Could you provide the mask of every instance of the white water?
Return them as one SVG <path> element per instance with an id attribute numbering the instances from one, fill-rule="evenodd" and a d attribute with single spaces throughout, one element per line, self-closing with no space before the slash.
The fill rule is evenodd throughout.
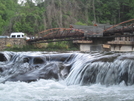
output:
<path id="1" fill-rule="evenodd" d="M 107 87 L 103 85 L 98 84 L 94 84 L 89 86 L 84 86 L 74 85 L 66 86 L 64 82 L 65 81 L 61 81 L 57 82 L 53 80 L 40 80 L 36 82 L 27 83 L 23 82 L 7 82 L 4 84 L 0 84 L 0 101 L 134 101 L 134 85 L 130 86 L 125 86 L 123 82 L 119 85 L 116 85 Z"/>
<path id="2" fill-rule="evenodd" d="M 23 82 L 10 82 L 8 81 L 3 84 L 4 83 L 0 83 L 0 101 L 134 101 L 134 85 L 128 86 L 123 82 L 122 81 L 119 85 L 115 85 L 113 84 L 109 86 L 98 84 L 94 84 L 86 86 L 77 85 L 78 84 L 76 79 L 76 83 L 75 81 L 75 75 L 71 75 L 71 79 L 69 79 L 69 81 L 64 80 L 64 81 L 45 80 L 42 79 L 38 81 L 29 83 Z M 80 66 L 87 61 L 86 59 L 92 59 L 92 56 L 90 55 L 84 55 L 82 59 L 84 59 L 84 60 L 79 59 L 83 55 L 78 55 L 78 56 L 76 60 L 78 61 L 74 63 L 74 70 L 79 68 L 80 70 Z M 24 53 L 32 56 L 41 55 L 41 53 L 39 52 L 33 53 L 29 52 L 31 53 L 26 52 L 28 53 Z M 122 65 L 123 65 L 124 68 L 126 62 L 124 61 Z M 77 74 L 78 71 L 74 72 L 71 74 Z M 0 78 L 0 81 L 3 81 L 4 78 Z M 7 59 L 10 60 L 8 56 L 7 55 Z M 133 75 L 133 69 L 131 69 L 132 73 Z M 67 85 L 69 84 L 67 83 L 72 84 L 72 85 Z M 73 85 L 73 84 L 77 84 L 76 85 Z M 20 54 L 23 55 L 25 55 L 24 54 Z M 130 56 L 128 53 L 127 56 L 129 55 Z M 98 56 L 99 58 L 99 53 Z"/>

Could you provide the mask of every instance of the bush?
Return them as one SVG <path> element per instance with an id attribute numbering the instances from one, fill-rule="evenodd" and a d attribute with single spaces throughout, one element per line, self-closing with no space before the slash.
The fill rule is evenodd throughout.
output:
<path id="1" fill-rule="evenodd" d="M 75 25 L 85 25 L 86 26 L 88 24 L 83 23 L 79 21 L 80 22 L 76 22 Z"/>

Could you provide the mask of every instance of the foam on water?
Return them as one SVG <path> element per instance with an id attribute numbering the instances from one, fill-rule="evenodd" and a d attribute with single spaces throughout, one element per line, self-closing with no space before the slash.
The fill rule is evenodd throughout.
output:
<path id="1" fill-rule="evenodd" d="M 133 63 L 134 58 L 134 54 L 117 54 L 109 55 L 109 56 L 97 53 L 95 54 L 77 54 L 77 53 L 73 55 L 69 53 L 70 54 L 61 53 L 57 55 L 56 54 L 53 56 L 54 52 L 53 54 L 49 53 L 49 54 L 38 52 L 33 53 L 29 52 L 19 53 L 8 53 L 4 52 L 6 59 L 7 57 L 7 62 L 1 62 L 0 64 L 3 71 L 1 71 L 2 77 L 1 75 L 0 82 L 0 101 L 134 101 L 134 78 L 133 80 L 134 74 L 134 61 Z M 56 66 L 62 68 L 64 67 L 60 66 L 61 62 L 64 64 L 63 66 L 69 68 L 69 72 L 68 76 L 64 79 L 60 79 L 56 80 L 56 79 L 47 80 L 41 79 L 37 81 L 28 83 L 24 82 L 20 82 L 21 78 L 18 74 L 24 73 L 24 75 L 28 71 L 30 71 L 31 67 L 34 72 L 28 72 L 32 74 L 27 76 L 28 75 L 22 76 L 22 80 L 22 81 L 26 79 L 28 77 L 35 77 L 36 81 L 38 78 L 38 74 L 40 74 L 43 69 L 37 69 L 40 68 L 44 68 L 45 65 L 49 67 L 54 66 L 55 66 L 54 71 L 56 67 Z M 22 62 L 24 58 L 25 55 L 32 58 L 32 62 L 30 61 Z M 9 77 L 12 76 L 10 77 L 18 76 L 18 78 L 16 82 L 10 81 L 7 80 L 13 80 L 13 79 Z M 38 58 L 39 65 L 35 60 L 35 65 L 33 61 L 34 58 Z M 42 60 L 40 59 L 44 60 L 42 65 L 39 61 Z M 51 62 L 56 65 L 46 65 L 51 63 Z M 11 54 L 13 54 L 13 57 L 11 57 Z M 41 57 L 43 54 L 44 58 Z M 125 79 L 126 76 L 129 77 Z M 63 73 L 67 73 L 65 72 L 63 71 Z M 37 74 L 37 78 L 36 80 L 36 76 Z M 6 82 L 2 82 L 5 81 L 6 79 Z"/>
<path id="2" fill-rule="evenodd" d="M 53 80 L 40 80 L 36 82 L 27 83 L 23 82 L 7 82 L 4 84 L 0 84 L 0 101 L 134 101 L 134 85 L 132 86 L 125 86 L 124 83 L 123 83 L 119 85 L 115 85 L 107 87 L 103 85 L 97 84 L 92 85 L 90 86 L 86 86 L 74 85 L 66 86 L 63 80 L 58 82 Z"/>

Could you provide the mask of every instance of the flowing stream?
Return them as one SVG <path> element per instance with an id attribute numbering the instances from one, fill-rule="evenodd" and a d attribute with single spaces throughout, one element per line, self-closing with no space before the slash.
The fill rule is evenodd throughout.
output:
<path id="1" fill-rule="evenodd" d="M 134 101 L 134 53 L 114 53 L 110 52 L 100 53 L 81 53 L 77 52 L 65 53 L 58 53 L 54 52 L 50 53 L 44 52 L 9 52 L 5 51 L 0 53 L 0 101 Z"/>

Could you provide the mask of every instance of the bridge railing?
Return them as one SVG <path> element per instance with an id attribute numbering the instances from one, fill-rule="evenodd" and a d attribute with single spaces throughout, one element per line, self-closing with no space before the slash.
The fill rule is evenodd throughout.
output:
<path id="1" fill-rule="evenodd" d="M 44 40 L 48 40 L 55 39 L 53 40 L 59 39 L 72 38 L 76 39 L 74 38 L 80 38 L 84 37 L 84 31 L 80 29 L 68 28 L 51 28 L 53 29 L 49 29 L 41 32 L 35 35 L 35 37 L 30 39 L 31 40 L 27 40 L 30 42 L 34 41 L 32 42 L 37 41 Z"/>
<path id="2" fill-rule="evenodd" d="M 127 25 L 123 26 L 122 25 L 122 24 L 126 24 L 131 22 L 134 21 L 134 19 L 131 19 L 120 23 L 116 25 L 107 25 L 106 27 L 106 24 L 102 24 L 95 26 L 87 26 L 73 25 L 73 27 L 69 28 L 54 28 L 42 31 L 43 32 L 40 32 L 30 39 L 29 42 L 35 41 L 36 43 L 36 41 L 45 40 L 50 40 L 57 39 L 55 40 L 70 38 L 74 39 L 78 38 L 89 37 L 95 38 L 93 37 L 101 37 L 106 38 L 107 36 L 109 37 L 113 36 L 114 37 L 118 36 L 118 34 L 123 35 L 127 33 L 134 34 L 133 31 L 134 33 L 134 23 L 132 23 L 126 26 Z"/>

